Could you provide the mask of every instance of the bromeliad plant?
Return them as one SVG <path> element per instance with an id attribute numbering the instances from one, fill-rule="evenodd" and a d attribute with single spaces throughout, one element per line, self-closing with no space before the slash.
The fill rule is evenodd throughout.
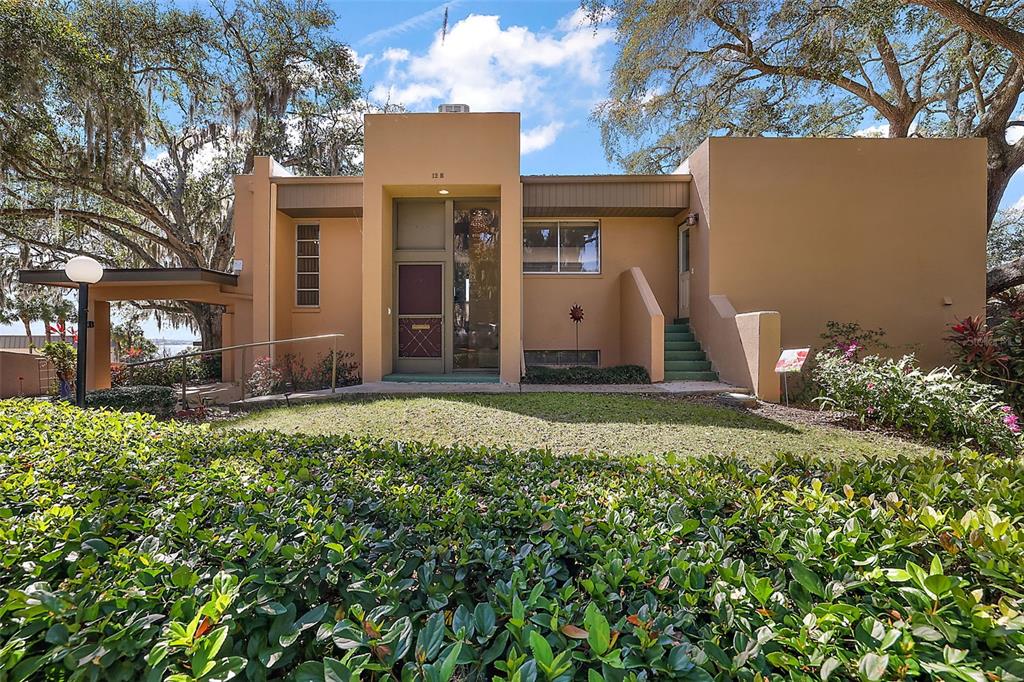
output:
<path id="1" fill-rule="evenodd" d="M 962 452 L 953 457 L 837 462 L 787 459 L 758 466 L 736 459 L 679 460 L 675 456 L 558 458 L 548 453 L 218 431 L 146 417 L 27 401 L 6 401 L 0 405 L 0 673 L 4 680 L 296 680 L 542 681 L 910 679 L 1014 680 L 1024 678 L 1024 489 L 1022 460 Z"/>

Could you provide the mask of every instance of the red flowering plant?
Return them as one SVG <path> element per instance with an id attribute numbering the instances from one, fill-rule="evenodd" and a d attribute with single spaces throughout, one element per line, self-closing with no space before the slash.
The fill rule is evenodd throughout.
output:
<path id="1" fill-rule="evenodd" d="M 1014 293 L 999 297 L 993 309 L 992 321 L 988 322 L 980 316 L 968 317 L 958 321 L 951 327 L 951 334 L 945 338 L 952 344 L 959 368 L 972 372 L 976 379 L 999 387 L 1008 403 L 1018 410 L 1024 407 L 1024 296 Z"/>

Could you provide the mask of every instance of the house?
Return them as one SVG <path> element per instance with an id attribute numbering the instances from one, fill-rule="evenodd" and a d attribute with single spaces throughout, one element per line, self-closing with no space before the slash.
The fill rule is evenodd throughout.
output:
<path id="1" fill-rule="evenodd" d="M 830 319 L 885 330 L 890 348 L 915 352 L 926 366 L 950 361 L 945 332 L 954 319 L 983 313 L 985 304 L 986 152 L 985 140 L 711 138 L 687 159 L 688 172 L 670 175 L 521 176 L 519 113 L 461 113 L 369 114 L 365 120 L 364 174 L 360 177 L 295 177 L 268 158 L 257 158 L 253 174 L 235 178 L 235 273 L 182 272 L 93 286 L 97 310 L 117 296 L 190 297 L 225 305 L 224 345 L 343 332 L 338 348 L 354 354 L 365 382 L 416 378 L 518 382 L 527 364 L 643 364 L 654 381 L 720 379 L 777 400 L 780 386 L 773 368 L 781 348 L 815 346 Z M 325 342 L 276 346 L 312 358 L 332 346 Z M 224 362 L 226 378 L 241 379 L 244 364 L 233 356 Z M 577 357 L 576 326 L 568 317 L 572 305 L 584 308 Z M 98 360 L 94 386 L 105 380 Z M 100 338 L 107 322 L 94 318 Z"/>

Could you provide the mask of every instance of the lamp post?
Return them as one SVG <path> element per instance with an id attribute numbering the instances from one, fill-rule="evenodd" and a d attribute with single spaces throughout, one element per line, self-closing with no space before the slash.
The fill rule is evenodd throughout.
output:
<path id="1" fill-rule="evenodd" d="M 76 402 L 79 407 L 85 407 L 88 330 L 89 325 L 88 316 L 88 301 L 89 285 L 100 281 L 103 275 L 103 266 L 93 258 L 86 256 L 76 256 L 67 262 L 64 269 L 69 280 L 78 284 L 79 288 L 78 313 L 78 328 L 76 386 Z"/>

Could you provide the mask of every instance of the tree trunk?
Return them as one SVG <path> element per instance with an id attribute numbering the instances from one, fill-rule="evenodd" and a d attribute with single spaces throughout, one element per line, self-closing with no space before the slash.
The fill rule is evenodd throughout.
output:
<path id="1" fill-rule="evenodd" d="M 987 221 L 986 230 L 990 229 L 1008 185 L 1013 176 L 1021 166 L 1018 156 L 1010 146 L 1002 139 L 994 139 L 991 135 L 988 139 L 987 169 Z M 1005 136 L 1004 132 L 999 133 Z"/>
<path id="2" fill-rule="evenodd" d="M 195 320 L 201 339 L 201 348 L 207 350 L 220 347 L 222 336 L 223 307 L 202 303 L 184 302 L 184 306 L 189 310 Z"/>
<path id="3" fill-rule="evenodd" d="M 1024 255 L 1014 260 L 1004 263 L 995 266 L 987 272 L 986 283 L 986 293 L 989 298 L 1015 287 L 1024 284 Z"/>
<path id="4" fill-rule="evenodd" d="M 31 319 L 26 316 L 22 315 L 20 318 L 24 326 L 25 333 L 27 340 L 28 348 L 32 348 L 33 338 L 31 327 Z"/>

